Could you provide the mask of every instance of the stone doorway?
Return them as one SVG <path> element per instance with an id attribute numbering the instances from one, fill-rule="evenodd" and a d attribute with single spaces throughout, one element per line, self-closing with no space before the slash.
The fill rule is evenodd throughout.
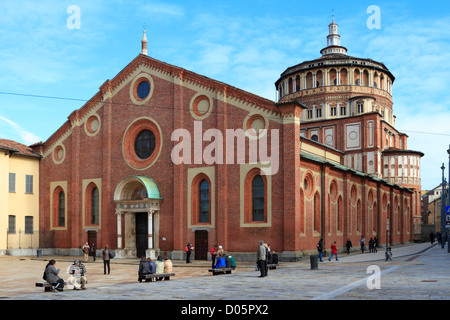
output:
<path id="1" fill-rule="evenodd" d="M 160 200 L 162 200 L 156 183 L 153 179 L 142 176 L 129 176 L 121 180 L 117 186 L 114 193 L 114 201 L 116 205 L 117 225 L 117 245 L 116 256 L 119 258 L 132 258 L 144 256 L 154 259 L 159 253 L 159 226 Z"/>

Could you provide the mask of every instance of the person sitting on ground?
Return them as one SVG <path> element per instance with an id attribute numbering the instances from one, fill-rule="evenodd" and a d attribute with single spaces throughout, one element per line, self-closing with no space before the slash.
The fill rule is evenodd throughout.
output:
<path id="1" fill-rule="evenodd" d="M 86 288 L 85 286 L 87 282 L 87 279 L 85 275 L 86 271 L 86 267 L 78 260 L 74 260 L 74 263 L 67 268 L 67 272 L 69 275 L 69 279 L 68 277 L 67 283 L 72 286 L 74 290 L 81 290 L 79 289 L 85 290 Z"/>
<path id="2" fill-rule="evenodd" d="M 147 260 L 144 256 L 142 256 L 139 264 L 138 275 L 138 281 L 142 283 L 143 275 L 150 274 L 150 268 L 149 264 Z"/>
<path id="3" fill-rule="evenodd" d="M 44 276 L 45 279 L 48 283 L 52 284 L 52 290 L 63 291 L 64 285 L 64 280 L 58 276 L 60 269 L 56 269 L 55 264 L 56 266 L 56 261 L 53 259 L 51 259 L 46 266 Z"/>

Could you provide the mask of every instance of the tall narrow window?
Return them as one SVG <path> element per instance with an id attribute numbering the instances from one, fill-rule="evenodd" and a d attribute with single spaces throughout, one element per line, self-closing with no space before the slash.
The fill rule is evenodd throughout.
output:
<path id="1" fill-rule="evenodd" d="M 63 191 L 62 190 L 59 194 L 58 214 L 58 226 L 63 227 L 61 226 L 65 226 L 65 195 Z"/>
<path id="2" fill-rule="evenodd" d="M 15 234 L 16 232 L 16 216 L 14 215 L 9 215 L 8 218 L 8 233 L 11 234 Z"/>
<path id="3" fill-rule="evenodd" d="M 91 216 L 92 218 L 91 223 L 95 225 L 99 223 L 99 193 L 98 188 L 94 187 L 92 190 L 91 199 L 92 200 L 91 203 L 92 206 L 91 211 Z"/>
<path id="4" fill-rule="evenodd" d="M 200 182 L 199 189 L 199 222 L 209 222 L 209 214 L 210 198 L 209 185 L 208 180 L 204 179 Z"/>
<path id="5" fill-rule="evenodd" d="M 258 176 L 255 176 L 252 182 L 252 213 L 253 221 L 264 221 L 264 183 L 263 179 L 260 175 L 256 175 Z"/>
<path id="6" fill-rule="evenodd" d="M 25 234 L 33 234 L 33 230 L 34 228 L 33 223 L 34 217 L 32 216 L 25 216 Z"/>
<path id="7" fill-rule="evenodd" d="M 15 173 L 9 173 L 9 192 L 15 192 Z"/>
<path id="8" fill-rule="evenodd" d="M 32 194 L 33 192 L 33 175 L 26 175 L 26 188 L 25 192 L 28 194 Z"/>

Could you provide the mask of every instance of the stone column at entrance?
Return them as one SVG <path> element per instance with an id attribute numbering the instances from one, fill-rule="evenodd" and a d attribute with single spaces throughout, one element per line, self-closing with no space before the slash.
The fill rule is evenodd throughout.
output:
<path id="1" fill-rule="evenodd" d="M 118 213 L 116 210 L 117 220 L 117 247 L 118 249 L 122 249 L 122 225 L 121 221 L 122 215 L 120 211 Z"/>

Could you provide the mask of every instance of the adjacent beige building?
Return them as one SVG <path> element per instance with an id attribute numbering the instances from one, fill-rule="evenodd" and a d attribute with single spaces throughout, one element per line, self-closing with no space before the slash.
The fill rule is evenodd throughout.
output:
<path id="1" fill-rule="evenodd" d="M 41 156 L 29 147 L 20 143 L 10 140 L 0 139 L 0 251 L 0 255 L 24 255 L 31 254 L 39 247 L 39 164 Z"/>

